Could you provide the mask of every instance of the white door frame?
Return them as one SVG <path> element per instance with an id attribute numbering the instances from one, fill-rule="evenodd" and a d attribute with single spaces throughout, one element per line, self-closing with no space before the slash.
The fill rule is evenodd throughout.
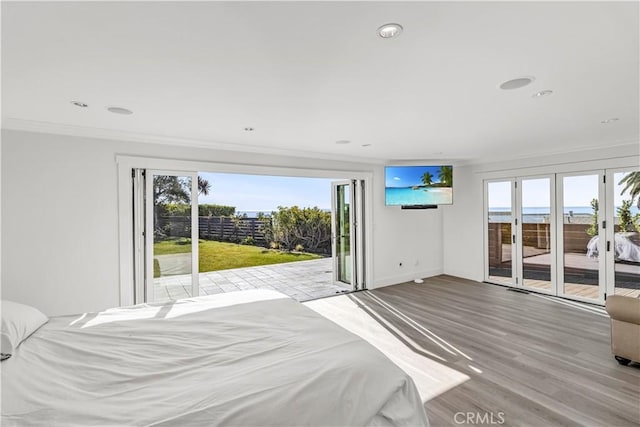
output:
<path id="1" fill-rule="evenodd" d="M 610 168 L 605 170 L 606 211 L 604 217 L 606 224 L 605 232 L 606 236 L 605 242 L 609 246 L 605 246 L 606 274 L 606 295 L 615 295 L 615 208 L 615 199 L 616 195 L 614 190 L 616 183 L 614 178 L 616 173 L 627 172 L 640 171 L 640 167 L 637 165 L 633 167 Z M 611 248 L 607 251 L 606 248 Z"/>
<path id="2" fill-rule="evenodd" d="M 356 208 L 354 223 L 356 229 L 355 244 L 357 255 L 355 261 L 356 274 L 357 280 L 355 289 L 358 290 L 366 289 L 367 283 L 366 261 L 367 245 L 367 241 L 365 236 L 367 229 L 365 201 L 366 203 L 366 184 L 364 180 L 359 179 L 354 181 L 354 204 Z"/>
<path id="3" fill-rule="evenodd" d="M 557 292 L 557 296 L 584 302 L 603 304 L 605 297 L 606 267 L 605 258 L 600 255 L 604 253 L 605 243 L 607 239 L 603 226 L 604 222 L 601 213 L 603 209 L 607 207 L 604 179 L 604 169 L 595 169 L 566 173 L 556 174 L 556 184 L 557 204 L 558 208 L 556 212 L 557 236 L 557 280 L 558 285 Z M 599 203 L 598 220 L 599 239 L 598 240 L 598 298 L 593 299 L 565 293 L 564 288 L 564 184 L 564 178 L 575 176 L 586 176 L 589 175 L 598 175 L 598 199 Z"/>
<path id="4" fill-rule="evenodd" d="M 116 154 L 115 158 L 117 167 L 118 185 L 118 221 L 120 306 L 126 306 L 134 304 L 133 231 L 132 217 L 133 205 L 133 194 L 131 182 L 132 169 L 149 169 L 173 171 L 180 170 L 231 173 L 318 178 L 351 179 L 359 179 L 363 181 L 365 188 L 372 189 L 374 171 L 365 171 L 300 168 L 290 167 L 258 165 L 251 165 L 235 163 L 224 163 L 209 161 L 184 160 L 120 154 Z M 364 209 L 362 213 L 367 226 L 364 230 L 364 238 L 366 242 L 364 254 L 364 277 L 368 283 L 374 283 L 373 266 L 373 226 L 373 197 L 364 197 Z"/>
<path id="5" fill-rule="evenodd" d="M 145 302 L 155 302 L 154 289 L 153 258 L 154 240 L 154 214 L 153 181 L 154 176 L 168 176 L 191 177 L 191 273 L 192 277 L 191 281 L 192 285 L 191 296 L 195 297 L 199 295 L 199 255 L 198 251 L 199 233 L 198 198 L 198 173 L 191 171 L 156 170 L 146 169 L 146 205 L 145 212 L 146 216 L 145 225 L 145 261 L 146 265 L 145 290 Z"/>
<path id="6" fill-rule="evenodd" d="M 516 263 L 517 275 L 520 287 L 538 292 L 552 295 L 556 295 L 558 282 L 556 279 L 557 266 L 556 253 L 556 217 L 555 213 L 556 201 L 556 197 L 555 174 L 542 174 L 540 175 L 529 175 L 516 178 L 516 186 L 515 190 L 516 202 L 516 237 L 517 247 L 516 251 L 518 255 Z M 551 286 L 549 290 L 541 288 L 526 286 L 524 275 L 524 257 L 522 247 L 524 230 L 522 215 L 523 215 L 522 196 L 523 186 L 522 182 L 537 179 L 549 179 L 550 211 L 550 278 Z"/>
<path id="7" fill-rule="evenodd" d="M 340 285 L 346 283 L 339 280 L 339 265 L 337 248 L 339 239 L 337 226 L 338 212 L 338 204 L 337 193 L 338 187 L 345 186 L 349 187 L 349 241 L 350 247 L 349 262 L 349 266 L 351 273 L 351 286 L 353 290 L 365 289 L 366 285 L 365 277 L 366 273 L 366 263 L 365 256 L 366 252 L 365 243 L 365 217 L 364 212 L 365 184 L 363 180 L 341 180 L 332 182 L 331 196 L 332 206 L 331 212 L 332 232 L 332 250 L 333 280 L 334 284 Z"/>
<path id="8" fill-rule="evenodd" d="M 517 235 L 515 223 L 516 211 L 516 199 L 515 178 L 501 178 L 497 179 L 484 179 L 484 256 L 485 260 L 484 265 L 484 280 L 490 283 L 494 283 L 489 278 L 489 252 L 488 247 L 489 237 L 488 233 L 489 215 L 489 207 L 488 203 L 489 183 L 502 183 L 507 182 L 510 186 L 511 212 L 511 251 L 512 271 L 511 282 L 507 284 L 503 282 L 498 284 L 514 287 L 519 287 L 522 285 L 516 283 L 516 275 L 517 245 L 513 238 Z"/>

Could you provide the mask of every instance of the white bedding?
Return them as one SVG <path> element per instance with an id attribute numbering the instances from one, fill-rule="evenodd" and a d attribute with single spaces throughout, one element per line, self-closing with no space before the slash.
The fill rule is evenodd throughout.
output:
<path id="1" fill-rule="evenodd" d="M 2 363 L 2 425 L 57 426 L 88 426 L 92 425 L 131 426 L 165 425 L 180 426 L 220 425 L 265 426 L 321 425 L 325 426 L 392 425 L 420 426 L 428 424 L 416 387 L 410 377 L 369 344 L 304 306 L 274 291 L 256 290 L 182 300 L 164 305 L 142 305 L 77 316 L 54 317 L 20 346 L 12 357 Z"/>

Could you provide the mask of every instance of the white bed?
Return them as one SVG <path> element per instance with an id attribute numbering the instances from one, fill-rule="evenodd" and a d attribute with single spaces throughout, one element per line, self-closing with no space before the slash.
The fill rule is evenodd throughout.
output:
<path id="1" fill-rule="evenodd" d="M 53 317 L 19 346 L 10 358 L 2 362 L 2 425 L 57 426 L 107 425 L 112 426 L 192 426 L 209 425 L 268 426 L 318 425 L 329 426 L 390 425 L 420 426 L 428 424 L 419 395 L 411 378 L 368 343 L 302 305 L 275 291 L 255 290 L 188 299 L 164 305 L 141 305 L 76 316 Z"/>

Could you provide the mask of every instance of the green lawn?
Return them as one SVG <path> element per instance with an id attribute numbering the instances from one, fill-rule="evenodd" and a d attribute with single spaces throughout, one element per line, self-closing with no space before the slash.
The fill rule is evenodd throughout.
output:
<path id="1" fill-rule="evenodd" d="M 247 245 L 243 245 L 225 242 L 200 240 L 199 245 L 199 271 L 204 272 L 263 265 L 318 259 L 323 257 L 315 254 L 300 252 L 288 252 Z M 182 253 L 189 253 L 191 248 L 190 241 L 186 239 L 159 242 L 154 244 L 154 255 Z M 154 277 L 159 277 L 159 267 L 154 273 Z M 156 270 L 157 261 L 154 266 Z"/>

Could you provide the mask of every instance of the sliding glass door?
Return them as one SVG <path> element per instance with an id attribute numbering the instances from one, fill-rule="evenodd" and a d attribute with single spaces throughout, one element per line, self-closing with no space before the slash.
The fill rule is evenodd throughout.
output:
<path id="1" fill-rule="evenodd" d="M 198 295 L 198 233 L 197 174 L 193 172 L 180 172 L 147 170 L 145 174 L 146 190 L 146 227 L 145 231 L 146 259 L 146 275 L 144 294 L 146 302 L 165 302 Z"/>

